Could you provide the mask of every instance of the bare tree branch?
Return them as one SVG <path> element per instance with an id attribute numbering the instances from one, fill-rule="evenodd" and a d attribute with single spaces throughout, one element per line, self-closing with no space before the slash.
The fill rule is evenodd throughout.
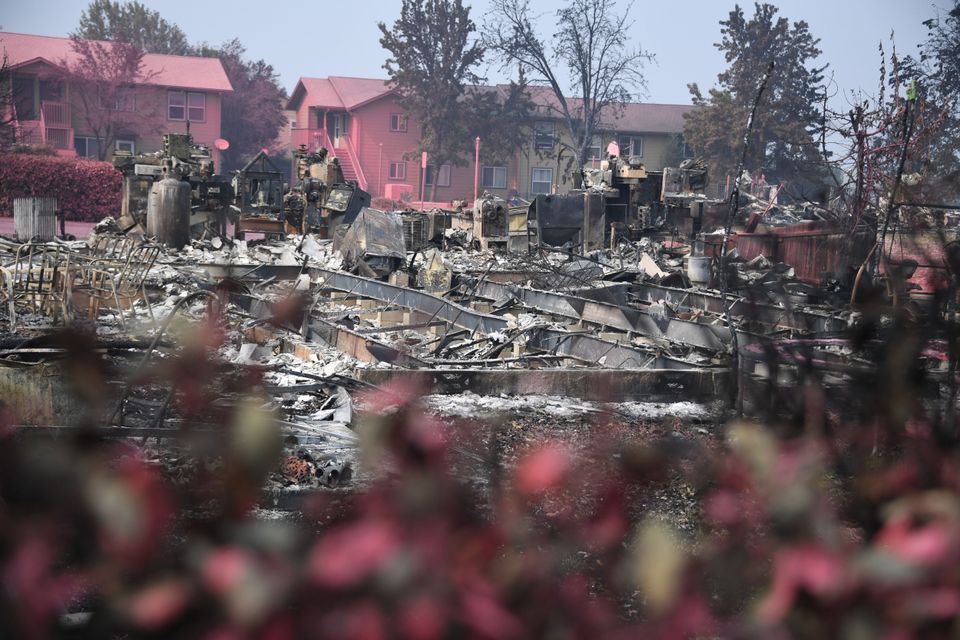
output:
<path id="1" fill-rule="evenodd" d="M 615 0 L 572 0 L 556 12 L 556 31 L 545 46 L 545 39 L 533 25 L 541 16 L 532 15 L 529 0 L 494 0 L 484 30 L 484 46 L 498 57 L 503 68 L 516 65 L 529 73 L 531 83 L 548 86 L 556 100 L 556 105 L 548 105 L 548 111 L 563 121 L 574 146 L 561 142 L 561 148 L 570 147 L 579 165 L 586 163 L 595 136 L 645 85 L 642 66 L 654 56 L 639 48 L 629 49 L 628 34 L 633 24 L 629 19 L 631 4 L 618 14 Z M 569 78 L 569 93 L 559 73 L 565 67 Z"/>

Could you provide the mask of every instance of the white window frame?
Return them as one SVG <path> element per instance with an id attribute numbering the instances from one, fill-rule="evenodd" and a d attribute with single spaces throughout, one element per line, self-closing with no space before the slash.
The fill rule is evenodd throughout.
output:
<path id="1" fill-rule="evenodd" d="M 643 158 L 644 137 L 642 135 L 626 134 L 621 134 L 617 136 L 617 143 L 620 149 L 620 153 L 622 157 L 634 156 Z M 636 149 L 636 142 L 639 141 L 639 153 Z M 626 145 L 623 144 L 624 139 L 628 141 Z M 631 145 L 634 148 L 631 150 Z"/>
<path id="2" fill-rule="evenodd" d="M 84 153 L 80 154 L 78 151 L 78 157 L 89 158 L 95 158 L 99 157 L 99 139 L 92 136 L 76 136 L 74 140 L 74 148 L 76 151 L 77 142 L 83 141 L 84 147 Z M 94 141 L 97 145 L 97 153 L 91 155 L 89 152 L 89 147 L 90 141 Z"/>
<path id="3" fill-rule="evenodd" d="M 390 180 L 406 180 L 406 161 L 400 161 L 398 162 L 390 162 L 388 178 Z"/>
<path id="4" fill-rule="evenodd" d="M 531 167 L 531 194 L 548 194 L 552 193 L 553 187 L 553 168 L 549 167 Z M 539 185 L 547 185 L 547 190 L 540 190 L 534 185 Z M 539 171 L 541 180 L 536 179 Z M 544 175 L 549 176 L 546 181 L 543 179 Z"/>
<path id="5" fill-rule="evenodd" d="M 428 177 L 433 178 L 433 174 L 437 174 L 437 187 L 449 187 L 451 183 L 451 166 L 447 164 L 440 165 L 439 172 L 434 164 L 428 164 L 423 176 L 424 184 L 426 186 L 433 186 L 432 180 L 428 180 Z"/>
<path id="6" fill-rule="evenodd" d="M 390 132 L 397 132 L 406 133 L 408 130 L 408 119 L 406 114 L 400 113 L 390 113 Z"/>
<path id="7" fill-rule="evenodd" d="M 534 122 L 534 131 L 533 142 L 535 150 L 552 150 L 556 143 L 556 123 L 551 120 L 538 120 Z M 544 130 L 549 127 L 549 134 Z"/>
<path id="8" fill-rule="evenodd" d="M 167 92 L 167 119 L 173 121 L 184 121 L 186 118 L 187 109 L 186 104 L 186 95 L 184 91 L 177 91 L 171 90 Z M 180 109 L 180 116 L 178 117 L 172 114 L 172 109 Z"/>
<path id="9" fill-rule="evenodd" d="M 167 93 L 168 98 L 167 113 L 167 119 L 173 121 L 184 121 L 189 118 L 189 122 L 206 122 L 206 113 L 207 109 L 206 100 L 206 93 L 185 91 L 169 90 Z M 170 109 L 180 109 L 182 113 L 181 117 L 173 116 Z M 193 117 L 192 111 L 199 111 L 202 117 Z M 202 104 L 198 105 L 190 103 L 198 99 Z"/>
<path id="10" fill-rule="evenodd" d="M 481 178 L 480 185 L 485 188 L 502 189 L 506 189 L 507 185 L 507 167 L 503 166 L 481 166 Z"/>
<path id="11" fill-rule="evenodd" d="M 119 151 L 123 150 L 127 150 L 134 155 L 136 152 L 136 144 L 134 139 L 130 138 L 119 138 L 115 140 L 115 150 Z"/>

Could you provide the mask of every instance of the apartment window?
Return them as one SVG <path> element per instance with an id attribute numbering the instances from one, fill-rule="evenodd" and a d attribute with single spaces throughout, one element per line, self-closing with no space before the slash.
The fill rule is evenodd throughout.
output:
<path id="1" fill-rule="evenodd" d="M 126 88 L 119 88 L 116 94 L 114 109 L 115 111 L 128 112 L 135 112 L 135 95 L 132 89 Z"/>
<path id="2" fill-rule="evenodd" d="M 643 136 L 619 135 L 617 141 L 621 156 L 625 157 L 632 156 L 643 157 Z"/>
<path id="3" fill-rule="evenodd" d="M 481 170 L 481 186 L 486 188 L 505 189 L 507 182 L 507 171 L 506 167 L 498 167 L 484 166 Z"/>
<path id="4" fill-rule="evenodd" d="M 404 114 L 398 113 L 390 114 L 390 131 L 395 132 L 407 132 L 407 116 Z"/>
<path id="5" fill-rule="evenodd" d="M 102 90 L 98 92 L 98 103 L 101 108 L 105 108 L 109 106 L 110 111 L 131 112 L 135 111 L 135 94 L 131 88 L 122 88 L 117 88 L 111 103 L 108 105 L 109 98 L 105 100 Z"/>
<path id="6" fill-rule="evenodd" d="M 394 180 L 402 180 L 406 179 L 406 162 L 391 162 L 389 169 L 389 179 Z"/>
<path id="7" fill-rule="evenodd" d="M 450 165 L 446 164 L 440 166 L 438 171 L 436 170 L 435 165 L 427 165 L 424 177 L 424 184 L 427 186 L 433 186 L 435 174 L 437 181 L 436 186 L 441 187 L 450 187 L 450 175 L 451 169 Z"/>
<path id="8" fill-rule="evenodd" d="M 531 175 L 531 192 L 535 194 L 548 194 L 552 192 L 553 178 L 553 168 L 532 168 Z"/>
<path id="9" fill-rule="evenodd" d="M 539 150 L 548 149 L 552 149 L 555 143 L 555 129 L 553 121 L 536 121 L 534 124 L 534 139 L 535 149 Z"/>
<path id="10" fill-rule="evenodd" d="M 135 141 L 132 139 L 116 139 L 115 142 L 115 149 L 118 151 L 127 151 L 131 153 L 135 153 Z"/>
<path id="11" fill-rule="evenodd" d="M 681 153 L 683 159 L 691 159 L 695 157 L 695 154 L 692 148 L 685 142 L 681 142 Z"/>
<path id="12" fill-rule="evenodd" d="M 188 120 L 192 122 L 203 122 L 207 119 L 205 118 L 206 104 L 206 94 L 199 92 L 168 91 L 168 120 Z"/>
<path id="13" fill-rule="evenodd" d="M 79 137 L 79 136 L 74 139 L 77 156 L 89 158 L 99 158 L 99 140 L 94 137 Z"/>

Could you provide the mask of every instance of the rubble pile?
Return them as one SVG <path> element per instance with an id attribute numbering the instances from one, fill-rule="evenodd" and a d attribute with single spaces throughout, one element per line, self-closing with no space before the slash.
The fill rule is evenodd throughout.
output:
<path id="1" fill-rule="evenodd" d="M 285 439 L 284 463 L 268 478 L 277 493 L 330 489 L 364 481 L 353 430 L 354 403 L 364 391 L 415 378 L 434 391 L 425 402 L 439 416 L 467 418 L 482 414 L 485 404 L 525 416 L 579 416 L 608 413 L 636 421 L 681 417 L 687 421 L 712 420 L 716 401 L 735 391 L 738 406 L 750 406 L 746 390 L 772 382 L 762 358 L 771 342 L 790 340 L 797 344 L 832 338 L 856 316 L 845 302 L 861 252 L 837 255 L 850 239 L 809 208 L 778 203 L 779 188 L 755 184 L 742 194 L 742 215 L 724 246 L 726 205 L 704 197 L 705 167 L 693 161 L 655 176 L 636 159 L 611 158 L 583 178 L 584 190 L 511 203 L 485 193 L 469 209 L 380 212 L 356 185 L 336 182 L 339 167 L 323 154 L 299 154 L 301 185 L 283 196 L 243 193 L 233 236 L 203 215 L 188 242 L 157 244 L 142 237 L 143 227 L 103 220 L 86 241 L 0 242 L 4 322 L 12 349 L 0 355 L 4 384 L 13 389 L 34 370 L 23 365 L 56 362 L 63 348 L 23 348 L 64 323 L 90 326 L 99 340 L 132 346 L 110 352 L 127 383 L 112 400 L 111 435 L 166 441 L 177 424 L 176 399 L 182 391 L 137 381 L 140 370 L 168 360 L 184 326 L 213 320 L 223 324 L 224 337 L 211 378 L 228 391 L 236 381 L 256 374 L 260 406 L 272 412 Z M 276 177 L 261 157 L 237 176 L 236 186 L 272 184 Z M 54 403 L 40 403 L 34 422 L 70 420 L 70 410 Z M 240 407 L 244 398 L 224 390 L 221 410 Z M 821 348 L 840 368 L 862 364 Z M 193 172 L 201 188 L 226 183 Z M 120 220 L 139 216 L 131 201 Z M 655 198 L 644 199 L 650 184 L 659 185 Z"/>

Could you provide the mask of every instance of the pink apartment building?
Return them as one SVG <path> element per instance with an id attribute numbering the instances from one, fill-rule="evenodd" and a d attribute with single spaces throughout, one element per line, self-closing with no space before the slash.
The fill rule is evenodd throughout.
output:
<path id="1" fill-rule="evenodd" d="M 120 100 L 110 108 L 124 112 L 123 121 L 135 124 L 129 132 L 118 131 L 112 143 L 114 148 L 143 153 L 160 149 L 162 134 L 166 132 L 185 132 L 188 120 L 194 140 L 210 147 L 219 166 L 219 152 L 211 145 L 221 134 L 221 96 L 233 90 L 219 58 L 144 54 L 143 71 L 148 80 L 129 91 L 129 99 Z M 49 145 L 65 156 L 98 157 L 102 142 L 86 129 L 78 101 L 62 78 L 62 62 L 76 60 L 76 55 L 68 38 L 0 32 L 0 48 L 10 67 L 15 117 L 19 141 L 26 144 Z M 113 149 L 108 149 L 106 155 L 108 160 Z"/>
<path id="2" fill-rule="evenodd" d="M 313 149 L 322 145 L 339 157 L 347 180 L 355 180 L 375 197 L 418 200 L 422 186 L 428 200 L 433 182 L 437 181 L 436 200 L 442 202 L 473 198 L 475 176 L 474 157 L 467 158 L 467 166 L 428 166 L 426 172 L 421 171 L 418 153 L 419 123 L 412 117 L 407 117 L 399 103 L 397 94 L 385 80 L 332 76 L 325 78 L 301 77 L 291 95 L 286 108 L 296 115 L 291 122 L 291 145 L 304 144 Z M 563 134 L 562 123 L 552 114 L 550 93 L 534 90 L 531 95 L 537 107 L 532 129 L 510 162 L 497 164 L 485 162 L 481 140 L 479 176 L 479 190 L 506 196 L 513 193 L 528 197 L 537 193 L 564 191 L 571 186 L 566 165 L 557 159 L 558 142 Z M 631 103 L 607 119 L 594 144 L 596 158 L 610 140 L 616 139 L 622 148 L 642 157 L 648 169 L 656 171 L 690 153 L 682 143 L 683 117 L 693 106 L 641 103 Z"/>

